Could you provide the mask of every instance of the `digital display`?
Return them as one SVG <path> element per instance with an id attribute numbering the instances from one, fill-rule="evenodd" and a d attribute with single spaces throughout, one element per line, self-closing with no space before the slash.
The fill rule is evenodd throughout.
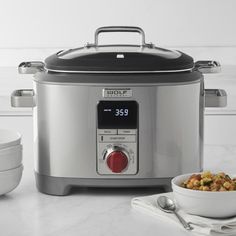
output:
<path id="1" fill-rule="evenodd" d="M 135 129 L 137 128 L 138 106 L 137 102 L 135 101 L 100 101 L 98 105 L 98 128 L 103 129 Z"/>
<path id="2" fill-rule="evenodd" d="M 120 115 L 120 117 L 124 116 L 128 116 L 129 114 L 129 109 L 125 109 L 121 108 L 122 109 L 117 108 L 119 109 L 115 109 L 115 116 L 119 117 Z"/>

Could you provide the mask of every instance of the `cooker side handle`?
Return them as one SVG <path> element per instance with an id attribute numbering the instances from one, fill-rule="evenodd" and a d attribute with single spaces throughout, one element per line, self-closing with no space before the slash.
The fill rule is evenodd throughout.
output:
<path id="1" fill-rule="evenodd" d="M 226 107 L 227 105 L 227 94 L 225 90 L 219 89 L 205 89 L 205 107 Z"/>
<path id="2" fill-rule="evenodd" d="M 19 74 L 34 74 L 41 71 L 44 71 L 44 63 L 40 61 L 33 61 L 29 62 L 23 62 L 18 66 L 18 70 Z"/>
<path id="3" fill-rule="evenodd" d="M 219 73 L 221 70 L 221 66 L 219 62 L 217 61 L 209 60 L 205 60 L 207 61 L 199 61 L 195 62 L 195 69 L 204 74 L 211 73 Z"/>
<path id="4" fill-rule="evenodd" d="M 11 95 L 11 106 L 14 107 L 31 107 L 31 108 L 36 106 L 36 98 L 35 93 L 33 89 L 22 89 L 20 90 L 15 90 Z"/>

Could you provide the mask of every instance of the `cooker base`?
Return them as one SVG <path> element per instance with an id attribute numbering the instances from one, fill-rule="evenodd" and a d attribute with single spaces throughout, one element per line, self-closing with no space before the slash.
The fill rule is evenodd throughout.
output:
<path id="1" fill-rule="evenodd" d="M 55 177 L 44 175 L 38 174 L 40 173 L 35 172 L 36 184 L 38 190 L 43 193 L 51 195 L 64 196 L 69 194 L 71 189 L 75 187 L 125 187 L 152 187 L 159 186 L 164 187 L 165 192 L 172 191 L 171 186 L 171 179 L 174 177 L 166 178 L 156 178 L 130 179 L 124 178 L 120 179 L 96 178 L 98 179 L 90 178 L 75 178 Z"/>

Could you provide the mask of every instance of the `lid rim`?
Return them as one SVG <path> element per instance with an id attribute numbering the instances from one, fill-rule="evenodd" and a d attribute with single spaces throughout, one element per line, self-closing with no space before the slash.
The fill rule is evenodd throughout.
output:
<path id="1" fill-rule="evenodd" d="M 124 74 L 129 73 L 127 74 L 138 73 L 171 73 L 186 72 L 191 71 L 195 68 L 193 67 L 185 69 L 173 70 L 163 70 L 151 71 L 153 70 L 147 71 L 127 71 L 123 70 L 115 71 L 108 71 L 110 70 L 103 71 L 97 70 L 99 71 L 91 70 L 86 71 L 82 71 L 76 70 L 78 71 L 66 70 L 58 70 L 52 69 L 45 67 L 45 69 L 49 72 L 64 73 L 73 74 L 78 73 L 82 73 L 91 74 L 89 73 L 98 74 L 110 74 L 108 73 Z"/>

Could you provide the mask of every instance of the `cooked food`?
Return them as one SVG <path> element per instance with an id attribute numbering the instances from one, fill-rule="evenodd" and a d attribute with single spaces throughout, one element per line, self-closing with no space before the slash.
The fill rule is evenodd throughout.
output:
<path id="1" fill-rule="evenodd" d="M 228 175 L 223 172 L 222 172 L 215 174 L 214 174 L 209 171 L 207 171 L 200 174 L 195 174 L 191 175 L 188 179 L 181 184 L 181 187 L 187 188 L 188 189 L 204 191 L 214 191 L 212 192 L 221 191 L 219 192 L 226 191 L 232 191 L 236 190 L 236 178 L 232 178 Z"/>

